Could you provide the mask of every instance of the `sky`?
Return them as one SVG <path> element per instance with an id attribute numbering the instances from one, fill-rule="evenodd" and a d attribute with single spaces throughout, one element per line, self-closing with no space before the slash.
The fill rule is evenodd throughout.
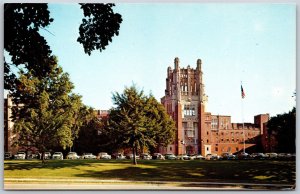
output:
<path id="1" fill-rule="evenodd" d="M 112 41 L 103 52 L 93 51 L 91 56 L 85 54 L 82 46 L 76 40 L 79 34 L 78 30 L 83 14 L 78 4 L 52 4 L 48 6 L 54 22 L 45 30 L 41 30 L 52 50 L 54 55 L 58 56 L 59 63 L 69 75 L 75 86 L 74 92 L 82 96 L 83 103 L 96 109 L 106 110 L 113 106 L 112 99 L 112 92 L 122 92 L 125 86 L 130 86 L 134 83 L 147 94 L 152 93 L 158 101 L 164 96 L 165 84 L 168 66 L 174 67 L 174 58 L 178 57 L 180 61 L 180 66 L 185 68 L 189 65 L 195 69 L 197 59 L 201 59 L 205 92 L 208 96 L 208 104 L 207 111 L 215 115 L 230 115 L 232 122 L 253 122 L 254 115 L 268 113 L 272 116 L 290 111 L 296 103 L 293 93 L 296 89 L 296 6 L 292 4 L 253 4 L 176 3 L 117 3 L 113 10 L 122 15 L 123 21 L 120 27 L 119 36 L 115 36 Z M 241 81 L 243 86 L 246 97 L 241 100 Z"/>

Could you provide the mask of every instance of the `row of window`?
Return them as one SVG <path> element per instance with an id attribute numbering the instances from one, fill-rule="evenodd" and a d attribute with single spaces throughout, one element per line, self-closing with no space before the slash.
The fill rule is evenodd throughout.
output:
<path id="1" fill-rule="evenodd" d="M 222 150 L 222 152 L 232 152 L 233 150 L 232 151 L 231 147 L 223 147 Z M 238 146 L 237 148 L 236 146 L 235 151 L 238 152 L 239 150 Z M 218 147 L 215 147 L 215 151 L 217 152 L 218 151 Z"/>
<path id="2" fill-rule="evenodd" d="M 196 114 L 195 106 L 193 105 L 184 105 L 184 107 L 183 112 L 184 116 L 195 116 Z"/>
<path id="3" fill-rule="evenodd" d="M 228 135 L 233 135 L 231 136 L 238 135 L 243 135 L 243 131 L 241 132 L 221 132 L 220 134 L 221 136 Z M 245 132 L 246 137 L 247 135 L 250 136 L 254 136 L 258 135 L 258 132 L 247 132 L 249 133 Z M 219 135 L 218 131 L 217 133 L 216 131 L 215 135 Z M 207 130 L 207 135 L 209 135 L 209 133 Z"/>

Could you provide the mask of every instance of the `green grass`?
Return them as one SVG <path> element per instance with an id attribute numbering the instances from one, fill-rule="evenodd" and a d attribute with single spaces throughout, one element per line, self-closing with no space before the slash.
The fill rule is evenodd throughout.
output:
<path id="1" fill-rule="evenodd" d="M 209 181 L 228 182 L 259 183 L 263 183 L 267 184 L 271 183 L 294 184 L 296 177 L 296 166 L 295 161 L 207 161 L 144 161 L 140 160 L 136 166 L 132 165 L 131 161 L 127 160 L 122 161 L 114 160 L 65 160 L 61 161 L 55 160 L 51 160 L 44 164 L 39 161 L 18 161 L 13 160 L 4 162 L 4 178 L 66 178 L 70 179 L 74 178 L 87 179 L 96 179 L 101 180 L 112 179 L 138 181 L 186 181 L 205 182 Z"/>

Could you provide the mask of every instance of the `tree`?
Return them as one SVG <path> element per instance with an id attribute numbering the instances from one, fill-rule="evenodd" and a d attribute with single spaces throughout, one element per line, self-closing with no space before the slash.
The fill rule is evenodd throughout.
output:
<path id="1" fill-rule="evenodd" d="M 85 18 L 82 21 L 82 23 L 79 28 L 80 37 L 76 40 L 83 45 L 85 53 L 90 55 L 92 50 L 100 50 L 100 52 L 105 49 L 109 42 L 112 42 L 112 37 L 119 34 L 120 23 L 122 22 L 122 18 L 120 14 L 113 12 L 112 7 L 115 5 L 111 3 L 105 4 L 85 4 L 81 3 L 81 9 L 83 9 L 84 14 Z"/>
<path id="2" fill-rule="evenodd" d="M 175 129 L 175 125 L 171 118 L 167 114 L 163 106 L 158 103 L 153 96 L 148 97 L 143 94 L 143 91 L 138 91 L 134 85 L 129 88 L 125 88 L 123 94 L 115 93 L 112 98 L 115 106 L 117 107 L 111 109 L 108 122 L 108 126 L 112 139 L 114 139 L 114 144 L 124 148 L 132 148 L 133 157 L 133 164 L 137 164 L 136 157 L 137 150 L 144 150 L 143 148 L 155 147 L 164 142 L 166 144 L 174 138 Z"/>
<path id="3" fill-rule="evenodd" d="M 74 85 L 70 82 L 68 74 L 63 72 L 62 68 L 57 65 L 52 66 L 52 70 L 47 77 L 41 78 L 36 77 L 31 72 L 20 72 L 20 77 L 15 92 L 11 93 L 13 99 L 16 105 L 13 109 L 14 133 L 18 134 L 16 138 L 16 145 L 23 147 L 36 148 L 43 153 L 56 146 L 61 146 L 64 148 L 72 146 L 75 136 L 78 132 L 78 127 L 83 123 L 79 119 L 78 115 L 83 106 L 81 102 L 80 96 L 71 93 Z"/>
<path id="4" fill-rule="evenodd" d="M 75 144 L 76 149 L 79 153 L 90 152 L 91 152 L 96 154 L 102 150 L 110 153 L 111 152 L 113 151 L 113 145 L 111 145 L 110 139 L 105 127 L 105 121 L 99 120 L 94 114 L 94 117 L 87 123 L 83 125 L 80 129 L 78 137 L 75 141 L 76 145 Z"/>
<path id="5" fill-rule="evenodd" d="M 39 31 L 44 30 L 53 22 L 53 18 L 50 18 L 50 13 L 48 9 L 48 5 L 44 3 L 6 3 L 4 6 L 4 49 L 11 57 L 11 63 L 5 62 L 4 81 L 5 81 L 4 88 L 10 90 L 14 90 L 15 82 L 17 77 L 13 69 L 22 65 L 36 77 L 46 77 L 55 63 L 54 56 L 44 37 L 40 35 Z M 80 4 L 84 14 L 84 18 L 79 28 L 79 35 L 78 42 L 83 45 L 85 53 L 90 55 L 93 50 L 104 50 L 114 35 L 118 35 L 120 24 L 122 21 L 121 15 L 113 12 L 112 8 L 115 4 Z"/>
<path id="6" fill-rule="evenodd" d="M 271 118 L 268 123 L 267 125 L 268 129 L 268 134 L 274 134 L 277 141 L 277 145 L 276 150 L 279 152 L 291 153 L 295 153 L 296 149 L 296 143 L 295 145 L 296 135 L 296 108 L 294 107 L 289 113 L 279 114 L 276 116 Z"/>
<path id="7" fill-rule="evenodd" d="M 17 144 L 21 146 L 30 147 L 35 147 L 43 152 L 54 146 L 71 147 L 75 138 L 77 138 L 80 127 L 89 119 L 88 116 L 87 108 L 82 105 L 80 96 L 70 93 L 74 86 L 69 80 L 69 76 L 58 67 L 56 57 L 52 55 L 52 51 L 44 37 L 40 35 L 40 30 L 45 30 L 53 20 L 50 16 L 47 3 L 5 3 L 4 8 L 4 50 L 11 58 L 8 63 L 4 58 L 4 89 L 9 90 L 13 98 L 13 102 L 17 105 L 13 110 L 13 117 L 15 124 L 15 132 L 19 134 Z M 112 8 L 115 4 L 80 4 L 84 14 L 84 18 L 79 28 L 80 35 L 77 41 L 83 45 L 85 52 L 90 55 L 93 50 L 104 50 L 114 35 L 118 35 L 119 28 L 122 21 L 121 15 L 113 12 Z"/>

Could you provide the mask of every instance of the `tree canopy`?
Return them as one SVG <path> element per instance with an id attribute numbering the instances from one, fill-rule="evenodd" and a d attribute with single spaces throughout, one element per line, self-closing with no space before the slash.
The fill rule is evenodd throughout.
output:
<path id="1" fill-rule="evenodd" d="M 267 125 L 269 134 L 274 134 L 277 141 L 277 147 L 275 148 L 277 152 L 291 153 L 295 153 L 296 149 L 296 108 L 294 107 L 289 113 L 279 114 L 277 116 L 273 117 L 269 120 Z"/>
<path id="2" fill-rule="evenodd" d="M 73 142 L 77 135 L 80 127 L 85 121 L 89 119 L 88 114 L 88 107 L 84 106 L 81 101 L 81 97 L 76 94 L 71 93 L 74 85 L 70 82 L 68 74 L 63 72 L 62 68 L 57 65 L 52 66 L 52 70 L 47 77 L 41 78 L 36 77 L 30 72 L 20 72 L 20 77 L 15 92 L 11 93 L 12 97 L 16 103 L 13 108 L 14 132 L 17 135 L 15 141 L 18 146 L 22 148 L 37 148 L 39 152 L 49 151 L 52 147 L 59 146 L 64 148 L 72 146 Z"/>
<path id="3" fill-rule="evenodd" d="M 159 145 L 166 145 L 173 140 L 175 133 L 175 125 L 172 119 L 167 114 L 163 106 L 155 100 L 153 96 L 148 96 L 144 95 L 143 91 L 138 91 L 134 85 L 128 88 L 126 87 L 122 95 L 117 92 L 112 97 L 115 106 L 117 107 L 111 109 L 108 122 L 108 127 L 111 135 L 114 140 L 113 144 L 123 148 L 131 148 L 134 156 L 133 159 L 134 164 L 137 164 L 135 155 L 138 149 L 142 151 L 146 148 L 156 147 Z"/>
<path id="4" fill-rule="evenodd" d="M 9 56 L 9 60 L 4 58 L 4 89 L 9 90 L 10 94 L 15 105 L 13 109 L 14 130 L 16 134 L 16 144 L 22 147 L 35 147 L 41 152 L 47 151 L 52 147 L 62 146 L 63 148 L 72 147 L 74 141 L 78 136 L 80 128 L 88 123 L 92 118 L 92 110 L 81 103 L 81 96 L 72 93 L 73 85 L 70 81 L 68 73 L 63 73 L 62 68 L 58 66 L 58 60 L 52 53 L 52 51 L 45 38 L 40 34 L 40 30 L 46 30 L 53 20 L 50 15 L 51 14 L 46 3 L 4 3 L 4 50 Z M 90 55 L 92 51 L 96 50 L 103 51 L 112 40 L 112 37 L 119 34 L 119 30 L 122 19 L 121 15 L 114 12 L 112 8 L 115 4 L 89 4 L 81 3 L 79 8 L 83 10 L 83 18 L 82 23 L 79 27 L 79 36 L 77 40 L 83 46 L 85 53 Z"/>
<path id="5" fill-rule="evenodd" d="M 4 3 L 4 49 L 11 57 L 11 63 L 4 61 L 4 89 L 14 90 L 15 83 L 17 75 L 13 68 L 22 65 L 36 77 L 46 77 L 51 71 L 55 61 L 52 51 L 45 38 L 39 33 L 40 29 L 45 30 L 53 22 L 53 18 L 50 17 L 50 12 L 48 9 L 48 4 L 42 3 Z M 100 52 L 105 49 L 108 44 L 112 41 L 112 37 L 119 34 L 119 30 L 122 19 L 121 15 L 117 13 L 114 13 L 112 8 L 115 4 L 80 4 L 84 14 L 84 17 L 82 23 L 79 27 L 79 36 L 77 40 L 79 43 L 83 45 L 85 53 L 90 55 L 93 50 L 99 50 Z"/>

